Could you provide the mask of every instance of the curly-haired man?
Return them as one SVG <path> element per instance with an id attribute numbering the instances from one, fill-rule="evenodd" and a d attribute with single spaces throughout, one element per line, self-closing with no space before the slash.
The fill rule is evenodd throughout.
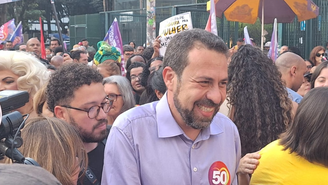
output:
<path id="1" fill-rule="evenodd" d="M 52 111 L 56 117 L 62 119 L 75 126 L 78 130 L 84 143 L 84 148 L 88 154 L 89 164 L 83 184 L 93 184 L 92 182 L 98 181 L 100 183 L 102 171 L 104 152 L 104 145 L 102 141 L 106 138 L 108 132 L 106 128 L 107 124 L 107 113 L 111 106 L 112 101 L 108 100 L 102 84 L 103 76 L 95 70 L 83 64 L 72 63 L 65 65 L 55 72 L 49 82 L 46 89 L 48 107 L 50 111 Z"/>

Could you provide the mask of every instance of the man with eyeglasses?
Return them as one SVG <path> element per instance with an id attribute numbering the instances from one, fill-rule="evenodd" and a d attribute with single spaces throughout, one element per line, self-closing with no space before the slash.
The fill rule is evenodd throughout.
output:
<path id="1" fill-rule="evenodd" d="M 48 107 L 50 111 L 54 113 L 55 117 L 62 119 L 71 124 L 74 125 L 79 132 L 84 143 L 84 148 L 88 154 L 88 168 L 86 172 L 86 176 L 82 179 L 78 180 L 78 184 L 90 185 L 93 184 L 100 184 L 101 179 L 104 153 L 104 144 L 102 141 L 108 136 L 107 125 L 107 115 L 114 100 L 108 99 L 102 84 L 103 78 L 99 72 L 83 64 L 72 63 L 65 65 L 55 72 L 49 82 L 46 89 Z"/>

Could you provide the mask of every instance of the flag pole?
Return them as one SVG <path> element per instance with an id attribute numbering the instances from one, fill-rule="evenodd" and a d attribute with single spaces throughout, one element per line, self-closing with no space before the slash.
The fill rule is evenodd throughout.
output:
<path id="1" fill-rule="evenodd" d="M 263 45 L 264 39 L 264 1 L 266 0 L 262 0 L 262 18 L 261 33 L 261 49 L 263 52 L 263 47 L 264 43 Z"/>
<path id="2" fill-rule="evenodd" d="M 67 52 L 65 46 L 64 48 L 63 36 L 62 38 L 61 28 L 59 24 L 59 22 L 56 9 L 54 2 L 54 0 L 50 0 L 52 5 L 54 16 L 55 14 L 55 18 L 57 29 L 58 29 L 59 39 L 62 45 L 64 53 L 65 52 Z"/>

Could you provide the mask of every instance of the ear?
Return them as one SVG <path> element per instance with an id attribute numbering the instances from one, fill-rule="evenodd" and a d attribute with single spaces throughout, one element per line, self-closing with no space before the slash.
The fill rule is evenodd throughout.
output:
<path id="1" fill-rule="evenodd" d="M 61 119 L 65 121 L 67 121 L 68 117 L 68 115 L 67 111 L 65 107 L 57 106 L 55 106 L 54 111 L 54 116 L 57 118 Z"/>
<path id="2" fill-rule="evenodd" d="M 174 80 L 176 76 L 176 74 L 172 69 L 172 68 L 167 66 L 167 68 L 166 66 L 163 70 L 163 78 L 164 82 L 166 85 L 168 91 L 173 91 L 174 85 Z"/>
<path id="3" fill-rule="evenodd" d="M 296 74 L 296 70 L 297 70 L 296 66 L 292 66 L 290 69 L 290 73 L 292 77 L 293 75 L 293 78 Z"/>

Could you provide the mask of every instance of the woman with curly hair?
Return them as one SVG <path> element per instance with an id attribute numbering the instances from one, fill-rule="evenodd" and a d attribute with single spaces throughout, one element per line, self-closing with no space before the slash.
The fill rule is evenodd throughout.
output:
<path id="1" fill-rule="evenodd" d="M 30 117 L 35 117 L 36 114 L 33 108 L 33 97 L 39 89 L 43 87 L 48 81 L 50 73 L 47 69 L 46 66 L 41 63 L 39 59 L 30 54 L 24 52 L 10 51 L 0 51 L 0 91 L 7 90 L 16 90 L 27 91 L 29 94 L 29 102 L 22 107 L 17 110 L 22 114 L 30 114 Z"/>
<path id="2" fill-rule="evenodd" d="M 228 74 L 227 97 L 228 103 L 231 107 L 229 116 L 236 125 L 240 134 L 242 153 L 242 157 L 246 154 L 258 151 L 269 143 L 277 139 L 279 135 L 285 131 L 286 127 L 292 120 L 292 101 L 289 99 L 287 91 L 281 79 L 281 75 L 273 62 L 258 49 L 249 45 L 245 45 L 240 48 L 237 53 L 232 56 L 231 62 L 228 68 Z M 242 174 L 251 174 L 256 166 L 254 163 L 250 166 L 244 165 L 243 159 L 241 159 L 238 172 Z M 246 158 L 259 158 L 259 154 L 253 154 L 253 156 L 246 156 Z"/>

